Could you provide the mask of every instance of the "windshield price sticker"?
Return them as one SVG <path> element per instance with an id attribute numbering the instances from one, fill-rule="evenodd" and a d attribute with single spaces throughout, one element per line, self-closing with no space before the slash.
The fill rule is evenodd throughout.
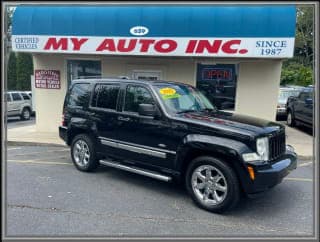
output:
<path id="1" fill-rule="evenodd" d="M 160 94 L 165 95 L 172 95 L 176 93 L 176 90 L 172 88 L 163 88 L 159 90 Z"/>
<path id="2" fill-rule="evenodd" d="M 181 97 L 181 95 L 177 93 L 170 95 L 162 95 L 163 100 L 164 99 L 168 99 L 177 98 Z"/>
<path id="3" fill-rule="evenodd" d="M 163 88 L 159 90 L 160 93 L 163 99 L 179 98 L 181 95 L 177 93 L 176 94 L 176 90 L 172 88 Z"/>

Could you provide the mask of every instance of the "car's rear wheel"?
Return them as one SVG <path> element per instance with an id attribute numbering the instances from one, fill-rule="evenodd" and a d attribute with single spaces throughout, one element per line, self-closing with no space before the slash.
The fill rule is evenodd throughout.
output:
<path id="1" fill-rule="evenodd" d="M 237 176 L 236 175 L 232 168 L 222 161 L 218 159 L 208 156 L 203 156 L 195 159 L 191 162 L 187 170 L 186 177 L 186 186 L 189 193 L 196 204 L 200 207 L 212 212 L 221 213 L 234 207 L 238 202 L 240 198 L 240 188 Z"/>
<path id="2" fill-rule="evenodd" d="M 22 112 L 20 117 L 21 117 L 22 120 L 29 120 L 31 115 L 30 109 L 28 108 L 23 108 Z"/>
<path id="3" fill-rule="evenodd" d="M 291 110 L 289 110 L 287 114 L 287 123 L 290 127 L 294 127 L 296 124 L 294 116 Z"/>
<path id="4" fill-rule="evenodd" d="M 98 159 L 97 159 L 95 147 L 92 139 L 90 135 L 84 134 L 78 134 L 73 140 L 71 146 L 71 154 L 72 160 L 77 169 L 81 171 L 91 171 L 98 167 L 98 163 Z"/>

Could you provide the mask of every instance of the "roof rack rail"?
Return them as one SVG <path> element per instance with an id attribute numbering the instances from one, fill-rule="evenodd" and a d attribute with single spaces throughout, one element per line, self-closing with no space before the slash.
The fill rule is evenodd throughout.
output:
<path id="1" fill-rule="evenodd" d="M 86 79 L 97 78 L 106 79 L 104 78 L 119 79 L 131 79 L 127 76 L 80 76 L 77 78 L 75 79 Z"/>

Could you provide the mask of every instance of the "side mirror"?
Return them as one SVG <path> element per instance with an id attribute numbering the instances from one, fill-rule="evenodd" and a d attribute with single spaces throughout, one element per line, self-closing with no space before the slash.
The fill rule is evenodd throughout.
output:
<path id="1" fill-rule="evenodd" d="M 313 102 L 312 98 L 306 98 L 305 100 L 305 104 L 309 105 L 312 104 L 313 104 Z"/>
<path id="2" fill-rule="evenodd" d="M 151 104 L 139 104 L 138 111 L 139 115 L 144 116 L 152 116 L 152 117 L 156 116 L 157 112 L 155 105 Z"/>

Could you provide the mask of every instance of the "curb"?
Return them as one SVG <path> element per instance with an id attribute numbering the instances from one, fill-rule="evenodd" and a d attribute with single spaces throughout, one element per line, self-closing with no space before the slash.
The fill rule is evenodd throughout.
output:
<path id="1" fill-rule="evenodd" d="M 35 142 L 19 141 L 6 141 L 6 144 L 9 146 L 46 146 L 63 147 L 67 147 L 67 145 L 60 144 L 54 143 L 47 143 Z"/>
<path id="2" fill-rule="evenodd" d="M 6 144 L 10 146 L 47 146 L 64 147 L 68 147 L 67 145 L 52 143 L 47 143 L 35 142 L 17 141 L 7 141 Z M 313 160 L 314 158 L 314 156 L 313 155 L 309 156 L 305 155 L 307 156 L 298 155 L 298 160 Z"/>
<path id="3" fill-rule="evenodd" d="M 298 160 L 313 160 L 314 158 L 314 156 L 304 156 L 298 155 Z"/>

